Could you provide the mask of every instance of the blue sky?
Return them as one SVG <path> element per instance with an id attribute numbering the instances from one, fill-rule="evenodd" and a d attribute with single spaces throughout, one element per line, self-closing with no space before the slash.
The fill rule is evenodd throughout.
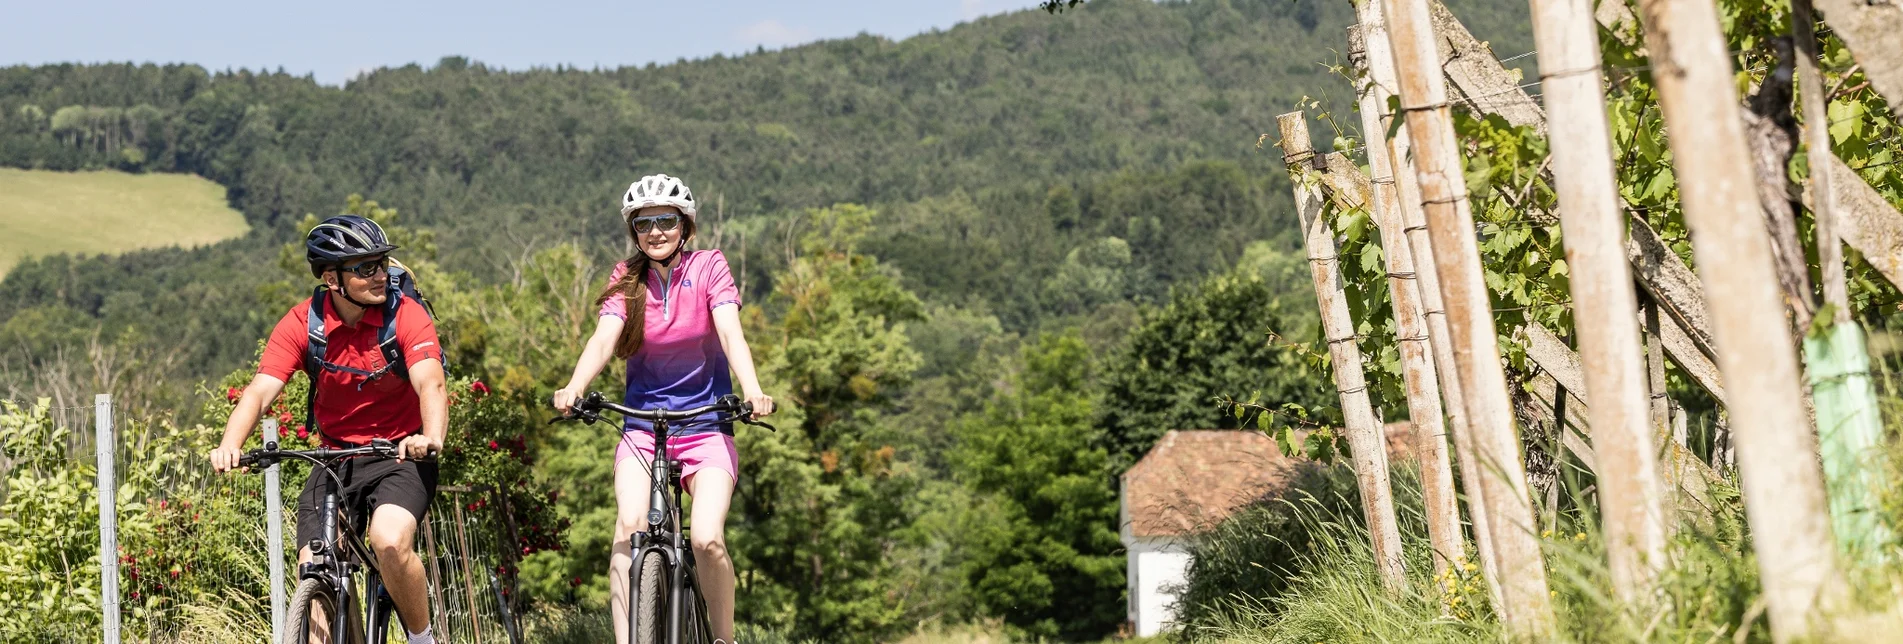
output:
<path id="1" fill-rule="evenodd" d="M 449 54 L 511 69 L 567 64 L 581 67 L 635 65 L 778 47 L 866 32 L 900 38 L 982 16 L 1034 7 L 1037 0 L 835 0 L 827 2 L 780 0 L 651 1 L 559 0 L 532 2 L 409 0 L 342 0 L 291 2 L 223 0 L 7 0 L 0 12 L 0 66 L 68 62 L 190 62 L 215 70 L 240 67 L 314 74 L 319 83 L 336 85 L 376 67 L 418 63 L 429 65 Z"/>

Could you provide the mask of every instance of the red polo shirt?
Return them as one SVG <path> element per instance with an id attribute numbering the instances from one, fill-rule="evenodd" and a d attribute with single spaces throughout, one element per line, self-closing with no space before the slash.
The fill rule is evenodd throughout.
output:
<path id="1" fill-rule="evenodd" d="M 318 378 L 315 416 L 322 434 L 332 440 L 363 444 L 374 438 L 398 439 L 421 430 L 420 402 L 409 381 L 391 373 L 367 382 L 362 376 L 341 371 L 323 370 Z M 367 310 L 355 327 L 345 325 L 328 302 L 323 309 L 328 362 L 374 373 L 386 363 L 377 346 L 379 331 L 384 322 L 381 308 Z M 288 383 L 292 374 L 303 369 L 308 339 L 309 298 L 290 310 L 275 327 L 265 347 L 258 372 Z M 432 320 L 421 305 L 406 297 L 397 312 L 395 333 L 409 368 L 426 359 L 441 359 L 441 350 Z"/>

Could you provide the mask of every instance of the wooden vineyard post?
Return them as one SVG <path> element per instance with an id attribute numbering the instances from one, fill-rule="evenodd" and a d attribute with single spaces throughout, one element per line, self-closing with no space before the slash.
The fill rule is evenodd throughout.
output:
<path id="1" fill-rule="evenodd" d="M 1389 281 L 1389 289 L 1417 460 L 1421 469 L 1423 508 L 1433 552 L 1436 578 L 1444 578 L 1450 567 L 1464 559 L 1465 551 L 1448 448 L 1446 424 L 1417 277 L 1417 266 L 1407 241 L 1394 177 L 1386 146 L 1371 142 L 1366 146 L 1373 197 L 1369 206 L 1380 233 Z M 1385 31 L 1373 2 L 1364 2 L 1357 7 L 1358 14 L 1372 14 L 1375 19 L 1371 24 L 1363 15 L 1358 37 L 1351 36 L 1350 55 L 1365 70 L 1370 50 L 1390 59 Z M 1363 132 L 1376 136 L 1384 130 L 1382 112 L 1390 93 L 1366 75 L 1357 93 Z"/>
<path id="2" fill-rule="evenodd" d="M 1407 122 L 1423 210 L 1426 216 L 1464 404 L 1479 468 L 1497 571 L 1489 581 L 1500 587 L 1502 620 L 1516 639 L 1547 641 L 1553 632 L 1554 617 L 1516 429 L 1468 200 L 1427 0 L 1395 0 L 1385 4 L 1403 114 Z"/>
<path id="3" fill-rule="evenodd" d="M 1804 352 L 1817 413 L 1820 447 L 1824 464 L 1832 525 L 1841 550 L 1852 563 L 1870 563 L 1891 535 L 1878 510 L 1889 464 L 1885 462 L 1882 446 L 1883 431 L 1862 330 L 1852 317 L 1837 222 L 1838 205 L 1832 183 L 1834 156 L 1830 149 L 1824 83 L 1817 62 L 1819 55 L 1810 0 L 1792 0 L 1792 22 L 1809 167 L 1816 242 L 1824 300 L 1833 313 L 1827 333 L 1804 339 Z"/>
<path id="4" fill-rule="evenodd" d="M 1559 205 L 1577 337 L 1590 405 L 1586 411 L 1594 434 L 1599 498 L 1614 593 L 1627 604 L 1650 603 L 1655 580 L 1665 560 L 1666 528 L 1657 451 L 1661 437 L 1650 415 L 1634 282 L 1624 251 L 1626 222 L 1619 203 L 1605 103 L 1596 25 L 1591 0 L 1529 0 L 1548 123 L 1554 181 Z"/>
<path id="5" fill-rule="evenodd" d="M 1455 454 L 1460 467 L 1461 488 L 1465 493 L 1479 562 L 1486 578 L 1499 577 L 1481 480 L 1481 467 L 1475 452 L 1461 392 L 1431 241 L 1428 235 L 1416 176 L 1411 165 L 1411 146 L 1406 123 L 1393 124 L 1396 116 L 1388 112 L 1385 98 L 1377 105 L 1381 118 L 1381 133 L 1394 132 L 1394 136 L 1385 141 L 1403 222 L 1403 232 L 1416 263 L 1420 295 Z M 1369 0 L 1356 6 L 1361 25 L 1377 25 L 1379 29 L 1364 29 L 1367 69 L 1375 86 L 1392 96 L 1398 86 L 1383 6 L 1387 0 Z M 1505 611 L 1498 585 L 1486 585 L 1496 611 Z"/>
<path id="6" fill-rule="evenodd" d="M 1304 241 L 1320 309 L 1324 335 L 1328 345 L 1356 477 L 1362 499 L 1376 565 L 1388 590 L 1397 591 L 1406 584 L 1399 533 L 1389 478 L 1384 428 L 1375 416 L 1369 397 L 1345 292 L 1340 281 L 1333 230 L 1322 216 L 1322 194 L 1303 166 L 1311 166 L 1317 157 L 1312 149 L 1304 116 L 1300 111 L 1277 117 L 1304 235 Z"/>
<path id="7" fill-rule="evenodd" d="M 1725 384 L 1744 500 L 1774 639 L 1785 642 L 1813 633 L 1813 615 L 1842 592 L 1842 580 L 1834 552 L 1817 449 L 1800 395 L 1798 365 L 1772 264 L 1769 235 L 1762 224 L 1731 67 L 1715 6 L 1711 0 L 1640 0 L 1642 23 L 1695 255 L 1711 314 L 1718 362 Z"/>

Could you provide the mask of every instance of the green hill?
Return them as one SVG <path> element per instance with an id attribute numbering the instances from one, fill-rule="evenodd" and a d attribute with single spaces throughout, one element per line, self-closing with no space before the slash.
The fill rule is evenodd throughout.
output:
<path id="1" fill-rule="evenodd" d="M 115 253 L 137 249 L 171 246 L 190 247 L 214 243 L 242 235 L 249 229 L 242 215 L 227 205 L 224 187 L 193 175 L 175 174 L 134 175 L 116 171 L 68 172 L 34 171 L 0 168 L 0 277 L 21 259 L 59 253 Z"/>

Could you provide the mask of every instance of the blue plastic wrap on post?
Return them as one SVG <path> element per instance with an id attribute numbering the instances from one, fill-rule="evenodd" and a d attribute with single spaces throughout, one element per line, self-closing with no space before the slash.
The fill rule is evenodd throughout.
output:
<path id="1" fill-rule="evenodd" d="M 1891 532 L 1879 513 L 1880 496 L 1885 484 L 1886 458 L 1881 445 L 1882 425 L 1863 333 L 1855 322 L 1839 323 L 1821 335 L 1814 334 L 1804 340 L 1804 352 L 1813 393 L 1820 448 L 1828 487 L 1830 515 L 1840 549 L 1853 563 L 1873 563 L 1880 558 L 1880 546 L 1889 541 Z"/>

